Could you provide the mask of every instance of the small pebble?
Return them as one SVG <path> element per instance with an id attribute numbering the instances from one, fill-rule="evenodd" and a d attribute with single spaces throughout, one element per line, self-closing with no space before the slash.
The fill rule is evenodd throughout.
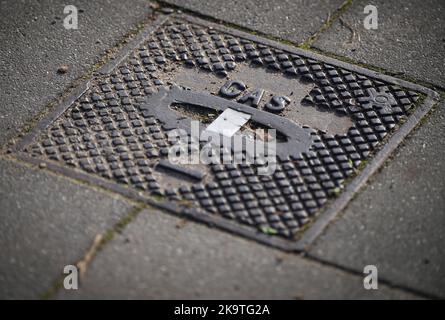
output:
<path id="1" fill-rule="evenodd" d="M 69 68 L 68 65 L 63 65 L 59 67 L 57 71 L 58 73 L 63 74 L 67 73 Z"/>
<path id="2" fill-rule="evenodd" d="M 170 14 L 174 12 L 174 9 L 170 8 L 162 8 L 161 11 L 162 12 L 166 14 Z"/>
<path id="3" fill-rule="evenodd" d="M 47 167 L 46 163 L 43 163 L 43 162 L 39 164 L 39 168 L 43 169 Z"/>

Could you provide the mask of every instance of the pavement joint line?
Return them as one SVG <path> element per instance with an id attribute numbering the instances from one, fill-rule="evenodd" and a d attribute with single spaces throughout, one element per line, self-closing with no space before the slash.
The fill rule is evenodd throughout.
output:
<path id="1" fill-rule="evenodd" d="M 139 215 L 146 211 L 147 209 L 152 207 L 148 205 L 140 205 L 134 207 L 112 227 L 105 231 L 96 251 L 93 256 L 89 264 L 91 264 L 99 253 L 104 249 L 107 244 L 113 240 L 116 234 L 122 234 L 128 225 L 134 221 Z M 300 258 L 325 267 L 332 268 L 351 275 L 355 277 L 361 277 L 364 275 L 361 272 L 354 269 L 345 267 L 313 256 L 307 253 L 295 253 L 288 252 L 292 256 L 296 256 Z M 392 289 L 402 291 L 413 294 L 422 298 L 433 299 L 441 299 L 441 297 L 401 285 L 396 284 L 379 276 L 379 283 L 380 283 Z M 40 295 L 40 299 L 45 300 L 51 299 L 63 288 L 63 283 L 64 275 L 62 274 L 60 278 L 56 280 L 52 286 L 46 291 Z M 252 242 L 258 244 L 251 239 L 243 239 Z M 275 249 L 268 247 L 269 251 L 274 250 Z"/>
<path id="2" fill-rule="evenodd" d="M 42 169 L 51 174 L 59 177 L 66 178 L 76 183 L 87 186 L 104 193 L 113 195 L 123 199 L 135 205 L 148 205 L 143 201 L 138 201 L 130 197 L 124 196 L 119 193 L 104 187 L 98 185 L 93 183 L 90 183 L 82 179 L 76 179 L 52 170 L 44 168 Z M 356 192 L 351 200 L 363 191 L 367 185 L 371 183 L 376 175 L 380 173 L 383 168 L 388 164 L 389 160 L 393 157 L 395 153 L 404 143 L 400 143 L 397 147 L 390 155 L 383 165 L 375 172 L 373 174 L 362 188 L 357 192 Z M 36 171 L 38 167 L 28 162 L 16 157 L 10 156 L 4 156 L 0 155 L 0 159 L 4 158 L 6 160 L 19 163 L 28 167 Z M 422 119 L 422 121 L 418 123 L 408 135 L 407 138 L 408 138 L 425 122 L 438 106 L 441 102 L 437 102 Z M 335 219 L 328 223 L 327 228 L 336 221 L 342 216 L 341 212 Z M 315 238 L 313 244 L 326 230 L 326 229 Z M 303 252 L 307 252 L 311 245 L 309 245 Z M 164 208 L 157 208 L 163 211 L 169 211 Z M 420 105 L 424 102 L 421 100 L 416 104 Z M 313 223 L 306 225 L 306 229 L 310 227 Z M 345 208 L 342 212 L 346 209 L 350 202 L 349 202 Z M 391 137 L 386 137 L 385 140 L 389 139 Z M 165 200 L 162 196 L 160 200 Z M 352 180 L 355 176 L 351 177 Z M 249 238 L 246 239 L 250 240 Z M 292 252 L 295 253 L 299 252 Z"/>
<path id="3" fill-rule="evenodd" d="M 50 174 L 67 179 L 76 183 L 94 187 L 101 192 L 106 191 L 112 195 L 120 197 L 133 204 L 135 208 L 139 209 L 138 214 L 145 209 L 152 207 L 142 202 L 136 202 L 132 199 L 121 195 L 120 194 L 97 186 L 93 184 L 89 184 L 82 180 L 78 180 L 62 175 L 57 174 L 51 170 L 43 169 Z M 345 267 L 310 255 L 307 250 L 301 253 L 295 252 L 288 252 L 288 254 L 299 257 L 346 272 L 353 275 L 362 275 L 360 272 L 354 269 L 350 269 Z M 395 284 L 389 280 L 383 279 L 381 282 L 393 288 L 403 290 L 426 298 L 441 299 L 439 297 L 410 288 Z M 35 166 L 29 163 L 22 161 L 19 159 L 8 157 L 4 157 L 0 156 L 0 159 L 4 159 L 10 161 L 22 164 L 32 169 L 36 170 Z M 132 212 L 131 210 L 130 213 L 123 217 L 112 229 L 118 229 L 121 233 L 128 222 L 122 228 L 122 221 L 125 221 Z M 60 289 L 63 281 L 58 280 L 50 290 L 41 296 L 47 299 L 51 297 L 46 294 L 55 289 Z M 253 243 L 262 245 L 271 250 L 274 249 L 262 243 L 259 243 L 249 238 L 244 238 L 244 240 L 249 241 Z M 237 236 L 230 233 L 232 237 L 236 237 Z M 341 218 L 341 214 L 335 218 Z M 162 207 L 160 210 L 166 211 Z M 106 243 L 113 238 L 111 237 Z M 206 227 L 212 228 L 210 225 Z M 102 244 L 100 248 L 104 248 Z M 325 233 L 329 226 L 324 231 Z M 105 234 L 111 230 L 109 229 Z M 331 225 L 335 220 L 330 223 Z M 438 103 L 435 107 L 437 108 Z M 197 222 L 193 221 L 189 221 L 192 222 Z"/>
<path id="4" fill-rule="evenodd" d="M 441 86 L 419 79 L 408 76 L 403 73 L 391 71 L 374 65 L 358 61 L 344 56 L 338 55 L 334 53 L 322 50 L 315 47 L 303 48 L 300 46 L 298 47 L 318 54 L 320 54 L 329 57 L 354 65 L 374 71 L 396 78 L 416 84 L 423 86 L 436 91 L 441 95 L 445 95 L 445 86 Z"/>
<path id="5" fill-rule="evenodd" d="M 110 229 L 109 229 L 104 233 L 106 242 L 101 244 L 101 249 L 111 240 L 116 232 L 121 233 L 129 223 L 134 220 L 135 216 L 128 223 L 122 224 L 122 222 L 127 220 L 130 215 L 134 214 L 134 210 L 137 210 L 137 215 L 145 209 L 152 207 L 143 202 L 136 201 L 133 199 L 94 184 L 89 184 L 83 180 L 79 180 L 63 175 L 57 173 L 51 170 L 45 169 L 39 169 L 35 166 L 29 163 L 13 157 L 0 155 L 0 159 L 18 163 L 27 167 L 31 170 L 43 170 L 52 175 L 63 178 L 78 184 L 85 185 L 103 193 L 110 194 L 116 197 L 121 198 L 133 205 L 133 210 L 128 214 L 122 218 Z M 306 251 L 300 253 L 293 251 L 286 253 L 295 256 L 323 265 L 327 266 L 346 272 L 355 276 L 362 275 L 359 271 L 347 268 L 328 261 L 311 256 L 306 249 Z M 440 297 L 435 296 L 396 284 L 390 281 L 385 279 L 381 282 L 379 278 L 380 282 L 393 288 L 406 291 L 427 298 L 440 299 Z M 63 286 L 63 280 L 58 279 L 50 289 L 40 296 L 44 299 L 48 299 L 55 295 L 59 289 Z M 249 238 L 243 238 L 244 240 L 264 246 L 268 249 L 273 250 L 273 248 L 262 243 L 259 243 Z M 109 234 L 112 230 L 117 231 L 112 234 Z M 157 210 L 166 211 L 165 209 L 161 208 Z M 323 232 L 325 232 L 330 227 L 328 226 Z M 236 237 L 236 235 L 229 233 L 231 236 Z M 341 218 L 341 214 L 335 218 Z M 213 229 L 210 225 L 206 226 Z M 332 220 L 330 224 L 336 221 Z M 188 222 L 196 222 L 192 220 Z M 437 109 L 437 103 L 435 107 Z"/>
<path id="6" fill-rule="evenodd" d="M 440 86 L 415 78 L 407 76 L 399 72 L 395 72 L 376 66 L 351 59 L 347 57 L 324 51 L 312 46 L 312 44 L 316 39 L 309 41 L 310 37 L 318 36 L 329 29 L 332 25 L 351 6 L 355 0 L 347 0 L 336 10 L 334 14 L 326 19 L 331 22 L 326 26 L 327 22 L 314 34 L 300 44 L 295 42 L 278 37 L 259 31 L 254 30 L 226 21 L 189 9 L 173 4 L 168 3 L 161 0 L 156 0 L 151 3 L 157 3 L 160 7 L 152 10 L 161 13 L 163 8 L 170 8 L 178 11 L 176 13 L 183 13 L 214 23 L 222 25 L 228 28 L 231 28 L 248 33 L 255 36 L 261 37 L 287 45 L 312 52 L 329 57 L 357 66 L 381 73 L 382 74 L 396 78 L 413 83 L 418 84 L 433 90 L 439 91 L 440 94 L 445 93 L 445 86 Z"/>
<path id="7" fill-rule="evenodd" d="M 387 279 L 383 278 L 379 275 L 378 280 L 379 284 L 382 284 L 392 289 L 403 291 L 420 297 L 421 298 L 435 300 L 442 300 L 444 297 L 439 296 L 406 286 L 395 283 Z M 332 267 L 352 275 L 363 277 L 364 274 L 361 271 L 331 262 L 312 255 L 308 253 L 303 255 L 308 260 L 313 262 L 317 262 L 322 265 Z"/>
<path id="8" fill-rule="evenodd" d="M 398 80 L 399 79 L 392 78 L 391 82 L 392 81 L 396 82 L 395 83 L 408 86 L 415 88 L 416 86 L 415 84 L 409 83 L 407 83 L 403 84 L 402 81 Z M 423 90 L 422 88 L 419 88 L 418 84 L 417 87 L 418 89 L 413 89 L 415 90 L 419 90 L 426 94 L 425 92 L 428 92 L 428 95 L 432 94 L 435 98 L 435 93 L 433 92 L 429 92 L 428 89 Z M 328 57 L 324 55 L 318 55 L 319 57 L 319 59 L 325 59 L 325 61 L 329 61 Z M 360 69 L 363 69 L 362 72 L 369 72 L 369 69 L 364 69 L 359 67 L 356 67 L 355 71 L 356 70 L 360 71 Z M 280 47 L 279 43 L 275 45 L 279 46 L 277 47 L 280 48 L 292 48 L 289 46 L 281 45 Z M 223 30 L 229 30 L 229 28 L 224 29 L 224 25 L 220 25 L 220 28 Z M 268 42 L 267 38 L 265 39 L 264 39 L 263 43 L 267 44 L 272 42 Z M 38 161 L 38 160 L 33 159 L 33 161 L 35 164 L 39 164 Z M 301 248 L 303 247 L 298 247 L 298 251 L 299 251 L 303 250 Z M 317 54 L 313 54 L 312 57 L 317 57 Z M 125 189 L 124 193 L 128 193 L 130 191 L 126 190 Z M 337 62 L 340 66 L 342 64 L 338 60 Z M 193 22 L 193 17 L 188 18 Z M 158 204 L 151 203 L 151 202 L 149 203 L 156 206 Z M 101 186 L 105 185 L 105 183 L 101 181 L 102 185 Z M 305 51 L 308 52 L 307 50 L 300 49 L 301 51 Z M 138 200 L 140 197 L 139 193 L 137 196 Z M 236 30 L 233 30 L 233 33 L 236 34 Z M 250 35 L 246 34 L 244 35 L 247 37 Z M 98 183 L 96 179 L 95 181 L 96 185 Z M 105 68 L 103 69 L 107 70 L 109 69 Z M 383 77 L 383 75 L 379 75 L 382 77 Z M 208 221 L 204 223 L 209 223 Z M 418 117 L 419 119 L 422 117 Z M 375 75 L 378 76 L 378 74 Z M 341 202 L 344 203 L 344 202 L 345 201 Z M 166 209 L 169 210 L 169 208 Z M 198 20 L 200 19 L 195 19 Z M 215 25 L 217 24 L 212 24 Z M 243 33 L 238 33 L 241 34 Z M 52 164 L 47 164 L 50 165 Z"/>
<path id="9" fill-rule="evenodd" d="M 416 103 L 417 107 L 414 112 L 409 118 L 403 120 L 399 125 L 399 129 L 395 131 L 383 140 L 387 142 L 381 145 L 374 151 L 372 156 L 366 159 L 353 175 L 347 179 L 351 181 L 345 184 L 343 189 L 339 193 L 336 198 L 330 200 L 332 204 L 326 206 L 312 221 L 299 239 L 299 246 L 297 251 L 307 252 L 308 250 L 324 231 L 338 216 L 342 214 L 353 198 L 359 193 L 369 184 L 369 180 L 377 174 L 382 165 L 386 163 L 390 156 L 394 154 L 398 147 L 404 140 L 408 136 L 412 133 L 415 128 L 422 124 L 424 117 L 431 112 L 432 107 L 440 103 L 441 95 L 434 92 L 432 96 L 422 95 L 421 99 Z M 390 141 L 397 141 L 395 145 L 388 142 Z M 338 211 L 339 215 L 333 215 L 334 211 Z M 371 161 L 374 165 L 367 165 Z M 368 178 L 363 178 L 367 176 L 368 174 Z"/>
<path id="10" fill-rule="evenodd" d="M 161 13 L 163 8 L 169 8 L 177 11 L 177 13 L 183 13 L 214 23 L 222 25 L 228 28 L 232 28 L 241 31 L 260 37 L 279 42 L 284 44 L 303 49 L 308 49 L 305 44 L 313 37 L 320 34 L 326 30 L 350 5 L 355 0 L 346 0 L 335 12 L 332 16 L 329 14 L 326 20 L 320 29 L 308 38 L 299 43 L 279 37 L 271 35 L 267 33 L 258 30 L 254 30 L 231 22 L 216 18 L 212 16 L 205 14 L 199 12 L 192 9 L 185 8 L 175 4 L 168 3 L 162 0 L 155 0 L 153 2 L 158 4 L 159 8 L 153 10 Z M 330 21 L 329 25 L 323 30 L 323 26 L 329 22 Z"/>
<path id="11" fill-rule="evenodd" d="M 354 0 L 345 0 L 340 6 L 331 16 L 330 12 L 326 20 L 322 25 L 318 31 L 317 31 L 311 36 L 302 43 L 299 47 L 303 49 L 309 49 L 311 46 L 317 39 L 321 34 L 331 27 L 334 22 L 345 12 L 350 8 Z"/>
<path id="12" fill-rule="evenodd" d="M 312 36 L 304 41 L 303 44 L 298 44 L 292 41 L 277 37 L 258 31 L 257 31 L 215 18 L 201 13 L 159 0 L 153 1 L 158 4 L 159 8 L 153 10 L 155 11 L 162 12 L 162 8 L 171 8 L 185 13 L 210 22 L 221 24 L 228 28 L 233 28 L 253 35 L 262 37 L 288 45 L 309 51 L 332 58 L 386 75 L 426 87 L 433 90 L 438 91 L 441 98 L 445 99 L 445 87 L 440 86 L 415 78 L 407 76 L 399 72 L 395 72 L 376 66 L 351 59 L 347 57 L 324 51 L 310 45 L 317 39 L 309 41 L 310 38 L 319 35 L 325 31 L 345 12 L 353 4 L 354 0 L 347 0 L 335 11 L 334 15 L 330 16 L 322 27 Z"/>
<path id="13" fill-rule="evenodd" d="M 113 61 L 122 48 L 144 30 L 149 24 L 154 22 L 158 13 L 162 13 L 162 8 L 172 8 L 208 21 L 225 25 L 226 27 L 233 28 L 255 35 L 265 37 L 265 38 L 310 51 L 330 57 L 394 77 L 430 88 L 439 92 L 441 96 L 445 95 L 445 87 L 439 86 L 410 77 L 375 66 L 359 62 L 352 59 L 329 52 L 324 51 L 314 47 L 305 45 L 310 40 L 308 39 L 300 45 L 291 41 L 276 37 L 215 18 L 159 0 L 147 3 L 156 3 L 160 6 L 153 9 L 153 13 L 145 20 L 140 23 L 126 34 L 113 47 L 106 49 L 106 54 L 101 56 L 91 69 L 73 81 L 65 91 L 61 93 L 52 101 L 47 104 L 34 118 L 29 121 L 21 128 L 17 134 L 10 139 L 4 145 L 0 146 L 0 154 L 7 152 L 9 147 L 22 138 L 27 133 L 52 110 L 74 92 L 79 85 L 86 80 L 94 78 L 96 72 L 108 63 Z M 315 33 L 318 35 L 327 30 L 338 17 L 347 10 L 354 0 L 346 0 L 340 7 L 333 16 L 329 18 L 327 22 L 331 21 L 327 27 L 323 26 Z"/>
<path id="14" fill-rule="evenodd" d="M 96 192 L 99 192 L 106 195 L 126 202 L 131 205 L 136 206 L 145 206 L 146 203 L 125 196 L 121 194 L 95 184 L 80 179 L 76 179 L 49 169 L 45 167 L 46 168 L 40 168 L 39 166 L 23 160 L 19 158 L 8 155 L 4 155 L 0 154 L 0 160 L 2 160 L 18 164 L 25 167 L 29 170 L 40 171 L 44 171 L 45 173 L 58 178 L 65 179 L 65 180 L 78 185 L 90 188 Z"/>
<path id="15" fill-rule="evenodd" d="M 182 12 L 189 15 L 211 22 L 223 25 L 229 28 L 235 29 L 271 40 L 303 49 L 309 49 L 310 46 L 322 32 L 326 31 L 335 21 L 343 13 L 348 9 L 354 0 L 347 0 L 341 4 L 339 8 L 335 10 L 333 15 L 328 14 L 328 16 L 326 20 L 320 28 L 320 29 L 308 38 L 300 43 L 298 43 L 268 34 L 257 30 L 253 30 L 249 28 L 210 16 L 191 9 L 185 8 L 175 4 L 168 3 L 162 0 L 156 0 L 152 2 L 159 4 L 159 8 L 153 10 L 162 12 L 162 8 L 170 8 L 178 11 L 178 13 Z"/>
<path id="16" fill-rule="evenodd" d="M 25 135 L 35 128 L 34 127 L 62 102 L 75 93 L 78 88 L 84 83 L 92 80 L 99 75 L 95 74 L 108 63 L 113 61 L 117 58 L 123 47 L 134 39 L 157 19 L 157 11 L 153 10 L 144 20 L 137 24 L 118 40 L 110 47 L 104 49 L 104 54 L 101 54 L 91 67 L 81 75 L 75 79 L 71 81 L 69 85 L 61 92 L 57 93 L 57 96 L 51 101 L 46 104 L 33 118 L 28 121 L 19 129 L 17 133 L 10 138 L 7 142 L 0 146 L 0 155 L 7 152 L 9 148 L 22 138 Z"/>
<path id="17" fill-rule="evenodd" d="M 428 122 L 428 121 L 432 116 L 440 107 L 441 104 L 445 101 L 444 97 L 441 96 L 440 101 L 433 105 L 431 109 L 428 112 L 419 122 L 397 147 L 394 151 L 388 158 L 382 166 L 381 166 L 376 174 L 379 173 L 390 164 L 390 160 L 393 160 L 396 154 L 413 136 L 424 124 Z"/>
<path id="18" fill-rule="evenodd" d="M 266 39 L 275 41 L 295 47 L 299 47 L 300 44 L 296 43 L 292 41 L 288 40 L 265 33 L 261 31 L 255 30 L 227 21 L 216 18 L 206 14 L 201 13 L 197 11 L 179 6 L 174 4 L 168 3 L 161 0 L 155 0 L 154 2 L 158 4 L 159 8 L 154 11 L 162 12 L 162 8 L 168 8 L 176 10 L 176 13 L 183 13 L 187 15 L 191 16 L 213 23 L 217 24 L 253 35 L 258 37 L 262 37 Z"/>
<path id="19" fill-rule="evenodd" d="M 72 182 L 91 187 L 99 192 L 108 191 L 105 193 L 124 199 L 134 206 L 132 207 L 138 210 L 138 214 L 145 209 L 152 207 L 142 202 L 137 202 L 130 198 L 123 196 L 118 193 L 99 187 L 95 185 L 91 185 L 82 180 L 78 180 L 62 175 L 58 174 L 51 170 L 44 169 L 37 169 L 39 170 L 44 170 L 48 173 L 55 176 L 65 178 Z M 294 256 L 298 256 L 304 259 L 313 261 L 314 262 L 334 268 L 356 275 L 361 274 L 357 270 L 351 269 L 310 256 L 307 252 L 289 252 L 285 253 Z M 31 170 L 37 170 L 35 166 L 22 160 L 10 157 L 0 156 L 0 159 L 17 163 L 23 165 Z M 61 288 L 63 283 L 60 279 L 54 282 L 54 286 L 40 296 L 44 299 L 48 299 L 53 295 L 51 294 L 56 288 L 56 291 Z M 112 229 L 118 227 L 120 232 L 125 228 L 120 227 L 122 220 L 126 220 L 133 210 L 130 210 L 130 213 L 123 217 Z M 243 238 L 244 240 L 264 246 L 268 249 L 273 250 L 273 248 L 264 244 L 255 241 L 249 238 Z M 166 211 L 166 210 L 162 208 L 157 210 Z M 237 236 L 230 233 L 232 237 L 236 237 Z M 387 280 L 388 285 L 392 283 Z M 210 225 L 206 227 L 212 228 Z M 420 293 L 414 292 L 418 295 Z M 191 222 L 197 222 L 193 221 L 188 221 Z M 217 231 L 222 231 L 218 230 L 214 230 Z"/>
<path id="20" fill-rule="evenodd" d="M 133 221 L 139 214 L 147 209 L 153 207 L 143 202 L 140 202 L 107 189 L 88 183 L 83 180 L 77 180 L 67 176 L 55 173 L 54 171 L 46 169 L 38 169 L 39 170 L 44 170 L 48 173 L 55 176 L 65 178 L 75 183 L 92 187 L 100 192 L 108 191 L 106 193 L 123 199 L 133 205 L 133 209 L 129 211 L 129 213 L 123 217 L 111 228 L 104 232 L 104 238 L 101 242 L 100 249 L 96 252 L 100 252 L 109 241 L 111 241 L 116 233 L 122 233 L 127 225 Z M 307 251 L 299 252 L 292 251 L 285 253 L 292 256 L 296 256 L 315 263 L 337 269 L 355 276 L 362 275 L 359 271 L 352 269 L 312 256 Z M 441 299 L 439 297 L 410 288 L 395 284 L 388 280 L 379 278 L 380 282 L 392 288 L 412 293 L 423 297 L 435 299 Z M 63 274 L 61 278 L 56 280 L 51 288 L 40 295 L 40 299 L 51 299 L 63 286 Z M 35 166 L 29 163 L 16 158 L 0 155 L 0 159 L 18 163 L 27 167 L 31 170 L 37 170 Z M 266 247 L 269 251 L 275 249 L 265 244 L 260 243 L 249 238 L 242 238 L 247 241 Z M 168 212 L 163 208 L 154 208 L 156 209 Z M 237 237 L 237 236 L 229 232 L 230 236 Z M 204 224 L 208 227 L 213 229 L 212 226 Z M 192 220 L 191 219 L 189 222 L 198 223 Z M 223 232 L 220 230 L 216 229 L 215 231 Z"/>
<path id="21" fill-rule="evenodd" d="M 113 226 L 102 233 L 103 236 L 100 241 L 89 263 L 90 265 L 96 257 L 104 248 L 113 239 L 116 234 L 121 234 L 129 224 L 135 220 L 140 213 L 144 211 L 148 206 L 144 205 L 138 205 L 129 210 L 127 214 L 124 216 L 116 223 Z M 63 287 L 63 280 L 66 276 L 62 273 L 58 279 L 54 281 L 53 285 L 39 296 L 41 300 L 48 300 L 53 298 Z M 79 279 L 79 288 L 82 284 L 81 279 Z M 72 262 L 73 265 L 76 265 L 76 262 Z M 78 261 L 83 257 L 82 255 Z"/>
<path id="22" fill-rule="evenodd" d="M 432 115 L 435 112 L 439 109 L 441 104 L 445 101 L 443 94 L 441 94 L 441 99 L 435 104 L 432 107 L 417 124 L 396 148 L 388 157 L 385 161 L 367 181 L 365 185 L 358 191 L 354 195 L 343 210 L 336 216 L 314 240 L 314 241 L 307 246 L 305 251 L 301 253 L 310 260 L 318 261 L 318 262 L 355 274 L 362 274 L 357 270 L 348 268 L 312 255 L 309 253 L 312 247 L 317 244 L 318 239 L 329 231 L 330 227 L 343 217 L 344 213 L 351 204 L 353 200 L 363 192 L 370 185 L 375 181 L 377 175 L 381 173 L 391 162 L 396 155 L 398 151 L 400 151 L 406 143 L 428 120 Z M 401 289 L 405 291 L 431 299 L 444 299 L 442 297 L 420 291 L 416 289 L 397 284 L 387 279 L 383 279 L 382 282 L 380 277 L 378 281 L 384 283 L 387 285 L 397 289 Z"/>
<path id="23" fill-rule="evenodd" d="M 122 48 L 139 34 L 150 24 L 156 20 L 157 14 L 161 14 L 163 8 L 172 8 L 208 21 L 224 25 L 229 28 L 237 29 L 254 35 L 259 36 L 288 45 L 316 53 L 343 61 L 347 63 L 379 72 L 383 74 L 421 85 L 434 90 L 438 91 L 441 96 L 445 95 L 445 87 L 442 87 L 394 72 L 368 64 L 362 63 L 349 58 L 328 52 L 303 44 L 298 44 L 291 41 L 276 37 L 231 23 L 202 14 L 195 11 L 183 8 L 179 6 L 167 3 L 161 0 L 158 0 L 147 3 L 156 3 L 160 6 L 152 9 L 153 13 L 131 30 L 111 48 L 106 49 L 106 54 L 102 55 L 92 68 L 76 79 L 72 81 L 66 90 L 58 95 L 54 100 L 45 105 L 39 113 L 22 127 L 17 134 L 12 137 L 10 140 L 0 147 L 0 154 L 7 153 L 9 148 L 29 132 L 58 105 L 75 92 L 76 89 L 84 82 L 88 80 L 92 80 L 97 76 L 96 72 L 109 63 L 116 59 Z M 327 20 L 332 20 L 328 27 L 344 12 L 347 10 L 354 0 L 346 0 L 336 12 L 339 14 Z M 319 34 L 329 28 L 322 28 L 315 34 Z M 302 43 L 307 43 L 308 39 Z"/>
<path id="24" fill-rule="evenodd" d="M 396 155 L 406 143 L 428 120 L 432 115 L 439 107 L 443 103 L 444 99 L 442 99 L 436 103 L 421 120 L 417 124 L 411 131 L 403 140 L 391 153 L 381 166 L 372 174 L 366 182 L 352 197 L 344 209 L 340 211 L 338 215 L 334 217 L 334 219 L 328 223 L 323 231 L 306 247 L 304 252 L 309 252 L 314 245 L 316 244 L 318 239 L 322 236 L 327 233 L 330 227 L 343 217 L 344 212 L 348 209 L 354 199 L 366 190 L 367 187 L 373 183 L 378 175 L 389 165 Z"/>

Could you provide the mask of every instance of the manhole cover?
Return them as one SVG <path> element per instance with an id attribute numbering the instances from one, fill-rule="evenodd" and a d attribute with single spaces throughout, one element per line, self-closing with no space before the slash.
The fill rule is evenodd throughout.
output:
<path id="1" fill-rule="evenodd" d="M 436 94 L 428 89 L 325 57 L 183 15 L 173 15 L 161 18 L 123 51 L 119 57 L 104 67 L 98 75 L 82 86 L 13 148 L 16 156 L 34 163 L 46 162 L 48 168 L 76 178 L 85 180 L 188 217 L 199 220 L 286 250 L 302 250 L 336 214 L 433 104 Z M 232 137 L 248 136 L 256 128 L 276 129 L 276 159 L 274 170 L 265 174 L 258 171 L 266 163 L 205 163 L 201 161 L 186 164 L 170 162 L 169 152 L 174 144 L 168 137 L 171 130 L 182 129 L 187 137 L 192 135 L 191 120 L 199 121 L 198 133 L 211 131 L 218 135 Z M 194 145 L 200 147 L 203 141 L 195 141 Z"/>

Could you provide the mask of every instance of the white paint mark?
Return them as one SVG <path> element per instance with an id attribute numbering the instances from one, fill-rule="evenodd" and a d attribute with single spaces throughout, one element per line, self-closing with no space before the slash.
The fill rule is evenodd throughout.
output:
<path id="1" fill-rule="evenodd" d="M 228 108 L 224 112 L 207 127 L 206 130 L 212 132 L 220 134 L 226 137 L 232 137 L 251 117 L 251 115 Z"/>

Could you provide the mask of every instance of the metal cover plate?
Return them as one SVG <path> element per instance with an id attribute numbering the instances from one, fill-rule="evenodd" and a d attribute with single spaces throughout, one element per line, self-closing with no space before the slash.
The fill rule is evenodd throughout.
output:
<path id="1" fill-rule="evenodd" d="M 86 83 L 42 121 L 12 149 L 16 157 L 35 164 L 45 163 L 50 170 L 90 182 L 170 211 L 285 250 L 303 250 L 337 214 L 437 100 L 437 94 L 429 89 L 307 51 L 288 46 L 184 15 L 161 16 L 161 17 Z M 245 110 L 255 107 L 257 119 L 291 133 L 290 137 L 303 137 L 307 144 L 278 150 L 278 164 L 274 175 L 258 176 L 250 165 L 192 165 L 182 168 L 173 165 L 166 160 L 169 144 L 166 138 L 167 132 L 176 126 L 174 122 L 190 118 L 168 106 L 160 111 L 159 95 L 171 96 L 174 90 L 180 90 L 175 101 L 200 107 L 211 107 L 223 102 Z M 287 97 L 285 110 L 274 110 L 273 96 Z M 236 93 L 220 90 L 228 81 L 237 81 Z"/>

